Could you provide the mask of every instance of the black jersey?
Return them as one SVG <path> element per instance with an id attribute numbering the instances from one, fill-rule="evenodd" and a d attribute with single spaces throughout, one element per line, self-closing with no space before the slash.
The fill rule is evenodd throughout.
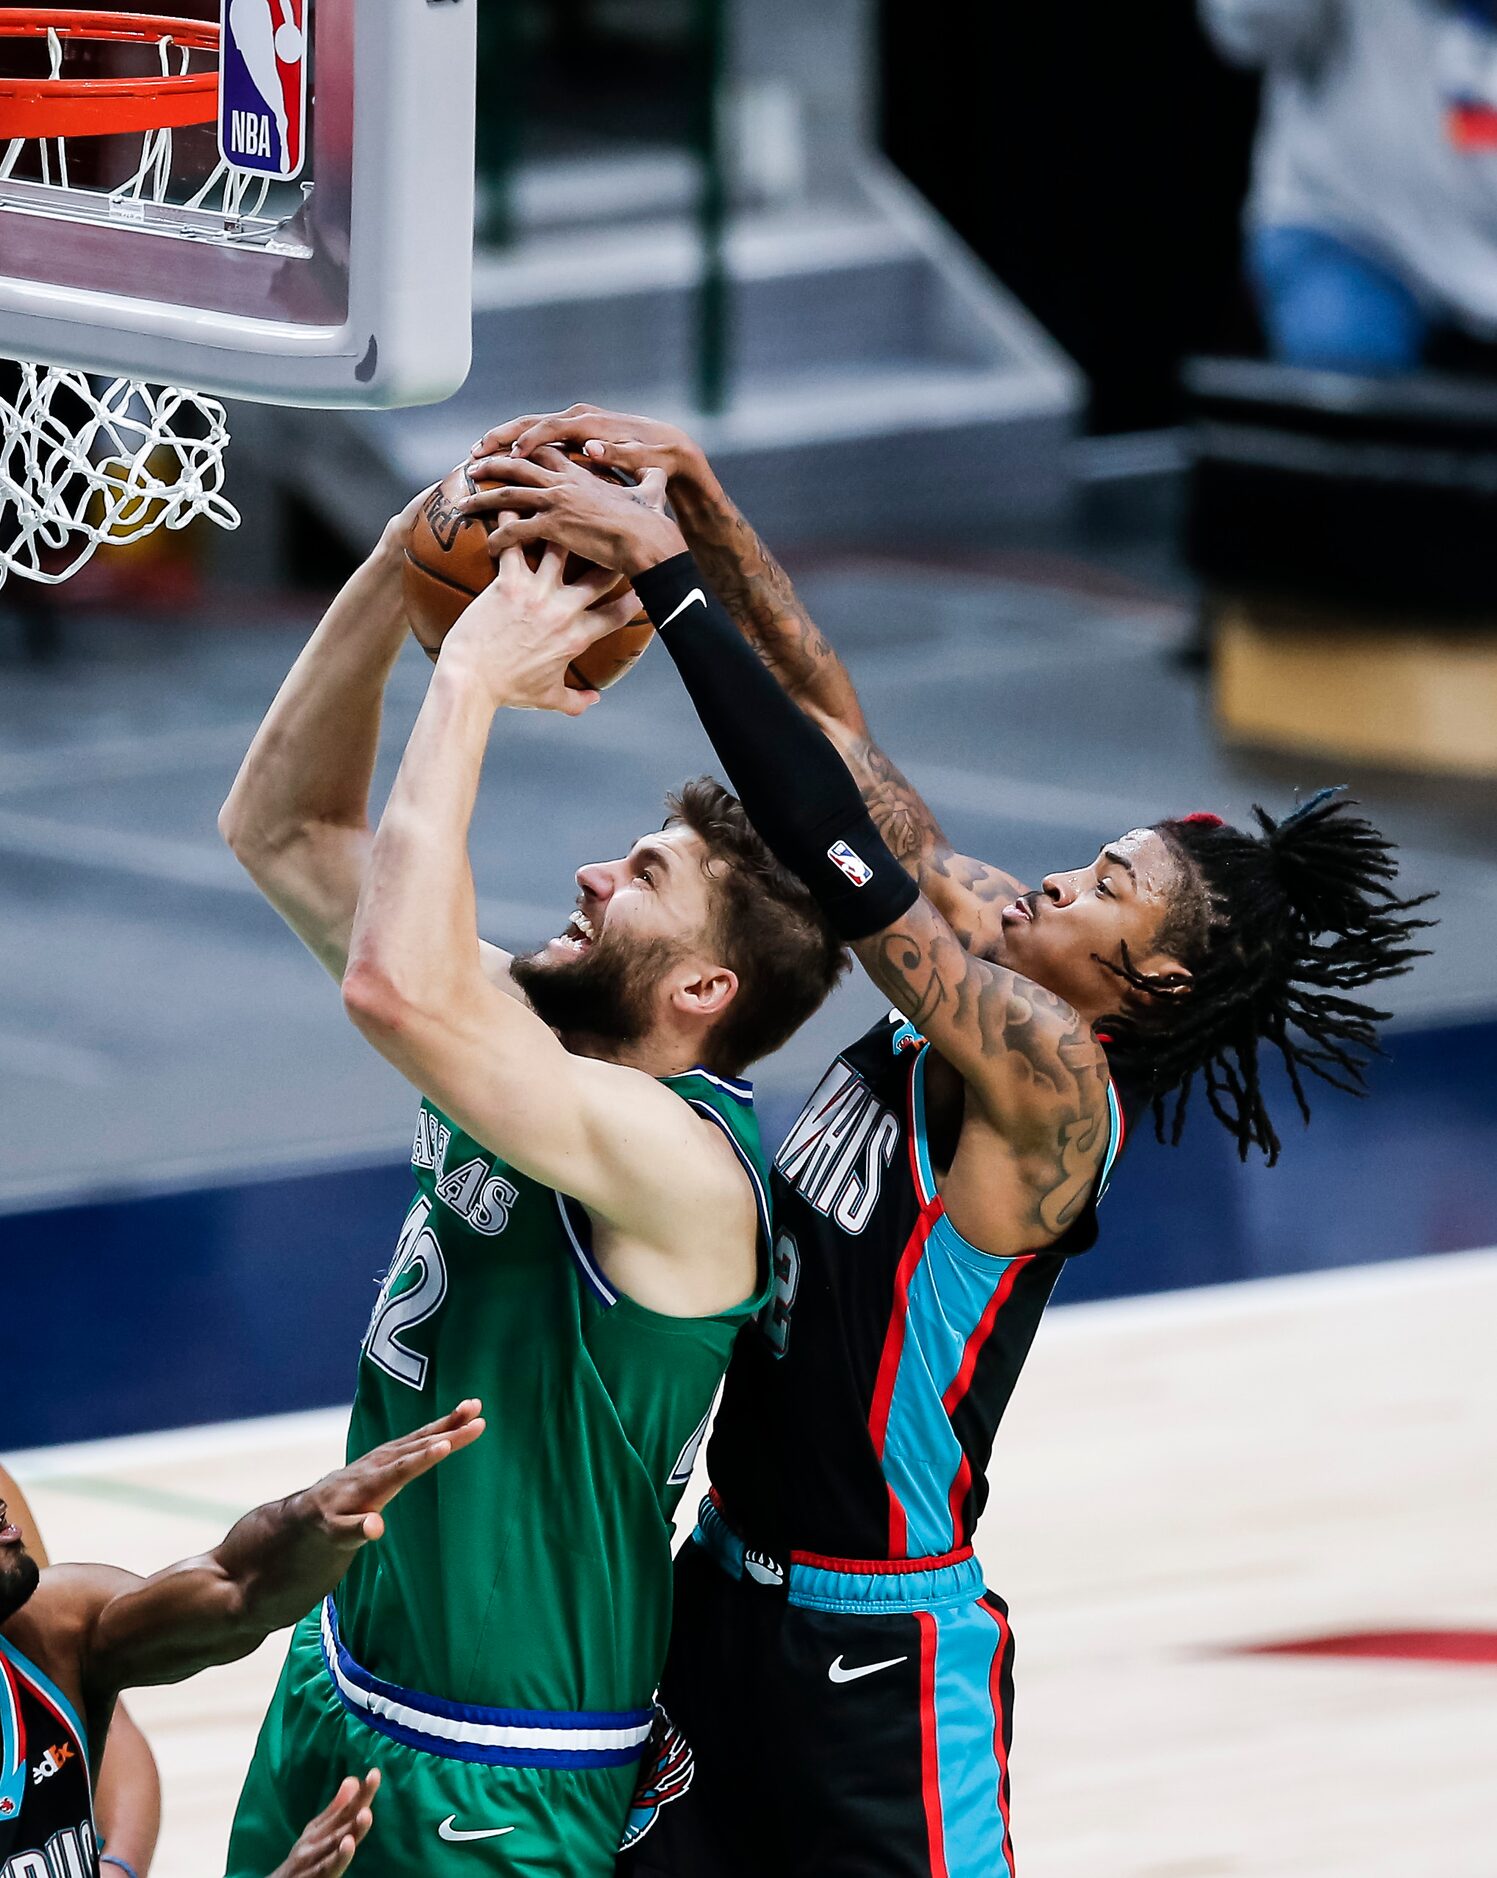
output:
<path id="1" fill-rule="evenodd" d="M 776 1290 L 759 1319 L 738 1340 L 708 1453 L 714 1495 L 730 1525 L 777 1560 L 936 1561 L 965 1552 L 987 1496 L 985 1472 L 996 1431 L 1063 1263 L 1096 1241 L 1096 1208 L 1124 1138 L 1124 1114 L 1115 1085 L 1109 1084 L 1110 1139 L 1093 1193 L 1083 1213 L 1051 1248 L 1006 1259 L 983 1253 L 956 1233 L 936 1192 L 925 1128 L 924 1083 L 930 1045 L 894 1012 L 838 1057 L 792 1128 L 772 1166 Z"/>
<path id="2" fill-rule="evenodd" d="M 0 1635 L 0 1878 L 95 1878 L 98 1871 L 86 1734 L 70 1703 L 54 1684 L 4 1637 Z"/>

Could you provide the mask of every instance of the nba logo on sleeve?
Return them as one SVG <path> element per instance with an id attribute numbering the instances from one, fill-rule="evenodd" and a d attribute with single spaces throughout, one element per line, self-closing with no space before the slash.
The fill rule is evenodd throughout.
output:
<path id="1" fill-rule="evenodd" d="M 827 856 L 840 871 L 858 888 L 866 884 L 872 877 L 872 869 L 844 840 L 838 840 L 827 849 Z"/>
<path id="2" fill-rule="evenodd" d="M 221 156 L 230 166 L 286 181 L 300 175 L 305 159 L 307 41 L 306 22 L 309 0 L 221 0 L 221 52 L 219 138 Z"/>

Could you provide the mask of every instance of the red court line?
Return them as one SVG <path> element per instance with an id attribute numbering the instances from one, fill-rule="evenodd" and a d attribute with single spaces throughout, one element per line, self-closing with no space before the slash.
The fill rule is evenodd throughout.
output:
<path id="1" fill-rule="evenodd" d="M 1344 1633 L 1281 1642 L 1242 1646 L 1236 1654 L 1324 1656 L 1426 1662 L 1497 1665 L 1497 1630 L 1411 1629 Z"/>

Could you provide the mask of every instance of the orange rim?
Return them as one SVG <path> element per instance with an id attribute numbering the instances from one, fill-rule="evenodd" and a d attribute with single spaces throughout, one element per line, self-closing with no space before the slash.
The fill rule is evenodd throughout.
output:
<path id="1" fill-rule="evenodd" d="M 138 133 L 210 123 L 218 113 L 219 75 L 217 70 L 203 73 L 121 79 L 0 79 L 0 141 Z M 33 9 L 0 7 L 0 39 L 45 39 L 50 29 L 66 40 L 157 45 L 165 38 L 189 50 L 219 52 L 219 24 L 160 15 L 128 15 L 106 10 L 68 9 L 38 14 Z"/>

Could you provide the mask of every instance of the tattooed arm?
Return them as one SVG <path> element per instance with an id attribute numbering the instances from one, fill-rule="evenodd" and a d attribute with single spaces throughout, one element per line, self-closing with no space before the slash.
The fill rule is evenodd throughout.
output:
<path id="1" fill-rule="evenodd" d="M 846 666 L 809 615 L 780 563 L 732 502 L 703 458 L 699 475 L 668 484 L 671 502 L 687 543 L 741 632 L 789 695 L 834 744 L 855 779 L 873 821 L 889 849 L 968 945 L 980 944 L 989 925 L 995 926 L 1002 908 L 1023 891 L 1023 884 L 1001 870 L 957 853 L 924 799 L 873 737 Z"/>
<path id="2" fill-rule="evenodd" d="M 868 975 L 912 1021 L 964 1081 L 966 1101 L 958 1148 L 941 1193 L 956 1229 L 983 1250 L 1005 1257 L 1051 1244 L 1072 1224 L 1089 1198 L 1110 1136 L 1105 1055 L 1088 1025 L 1065 1000 L 1011 971 L 972 955 L 928 898 L 922 897 L 892 926 L 853 946 Z"/>
<path id="3" fill-rule="evenodd" d="M 664 471 L 667 495 L 687 543 L 737 626 L 787 693 L 831 740 L 856 780 L 873 819 L 887 845 L 968 945 L 982 949 L 996 929 L 1001 908 L 1023 891 L 1022 883 L 998 869 L 956 852 L 918 792 L 872 737 L 847 668 L 806 611 L 785 571 L 722 488 L 701 450 L 683 431 L 655 420 L 576 405 L 565 413 L 518 418 L 490 432 L 474 449 L 476 473 L 483 474 L 483 459 L 511 452 L 524 457 L 550 443 L 585 449 L 589 459 L 639 477 L 651 470 Z"/>

